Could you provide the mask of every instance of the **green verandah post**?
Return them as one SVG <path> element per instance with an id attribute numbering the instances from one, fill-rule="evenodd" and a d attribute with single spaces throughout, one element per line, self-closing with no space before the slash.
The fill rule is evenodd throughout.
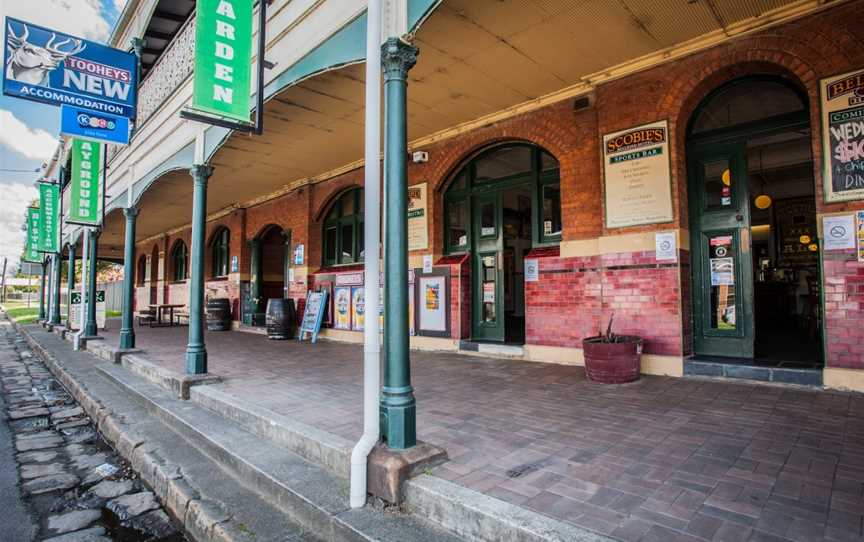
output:
<path id="1" fill-rule="evenodd" d="M 119 348 L 124 349 L 135 349 L 135 336 L 133 310 L 134 302 L 135 264 L 134 260 L 135 254 L 135 239 L 136 219 L 139 212 L 138 207 L 128 207 L 123 210 L 126 219 L 124 247 L 124 278 L 122 308 L 122 318 Z"/>
<path id="2" fill-rule="evenodd" d="M 190 172 L 193 178 L 193 203 L 190 260 L 189 317 L 188 343 L 186 353 L 186 374 L 207 374 L 207 354 L 204 338 L 203 324 L 204 318 L 204 256 L 207 185 L 207 180 L 212 174 L 213 168 L 202 164 L 192 165 Z"/>
<path id="3" fill-rule="evenodd" d="M 382 434 L 391 449 L 403 449 L 416 446 L 416 404 L 410 377 L 408 301 L 407 178 L 407 73 L 415 65 L 418 49 L 397 38 L 391 38 L 382 46 L 382 61 L 384 72 L 385 114 L 385 205 L 386 213 L 384 286 L 385 290 L 384 374 L 380 405 Z"/>

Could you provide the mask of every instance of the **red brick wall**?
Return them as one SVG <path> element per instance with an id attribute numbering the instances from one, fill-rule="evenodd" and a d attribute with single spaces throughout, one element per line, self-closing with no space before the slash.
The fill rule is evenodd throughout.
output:
<path id="1" fill-rule="evenodd" d="M 827 351 L 831 366 L 843 368 L 864 369 L 864 265 L 858 263 L 853 251 L 826 253 L 824 258 L 825 280 L 825 299 Z"/>

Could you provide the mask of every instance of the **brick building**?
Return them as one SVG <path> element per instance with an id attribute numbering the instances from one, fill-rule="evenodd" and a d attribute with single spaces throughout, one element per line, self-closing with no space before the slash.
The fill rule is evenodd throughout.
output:
<path id="1" fill-rule="evenodd" d="M 844 239 L 831 240 L 823 224 L 840 225 L 864 209 L 864 185 L 854 171 L 861 158 L 847 157 L 850 180 L 844 184 L 834 169 L 829 108 L 853 110 L 864 95 L 864 1 L 753 2 L 745 6 L 690 2 L 680 9 L 637 1 L 634 10 L 604 6 L 578 8 L 567 2 L 407 2 L 412 37 L 421 54 L 408 76 L 409 212 L 408 219 L 412 348 L 477 351 L 546 362 L 582 364 L 581 342 L 614 317 L 615 331 L 644 337 L 643 373 L 679 376 L 688 373 L 755 378 L 864 390 L 864 262 Z M 205 266 L 205 297 L 229 297 L 235 329 L 248 332 L 261 325 L 267 298 L 291 297 L 302 311 L 307 290 L 328 289 L 331 297 L 323 336 L 338 340 L 362 342 L 362 220 L 362 60 L 351 41 L 364 21 L 361 7 L 326 17 L 327 29 L 276 1 L 270 50 L 278 67 L 269 73 L 264 136 L 247 136 L 179 120 L 176 113 L 188 98 L 188 53 L 182 52 L 195 19 L 176 25 L 173 38 L 148 49 L 136 137 L 129 148 L 112 152 L 109 164 L 109 212 L 99 245 L 104 257 L 118 256 L 124 233 L 122 208 L 133 205 L 140 209 L 135 243 L 136 305 L 188 302 L 191 182 L 186 171 L 200 154 L 214 168 L 208 189 Z M 140 15 L 151 2 L 139 2 L 114 35 L 118 42 L 163 23 Z M 330 38 L 307 45 L 304 24 Z M 837 80 L 847 89 L 830 99 L 826 91 Z"/>

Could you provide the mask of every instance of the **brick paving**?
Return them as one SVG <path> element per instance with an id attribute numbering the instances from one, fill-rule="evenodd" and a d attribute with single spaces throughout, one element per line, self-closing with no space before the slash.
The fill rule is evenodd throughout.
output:
<path id="1" fill-rule="evenodd" d="M 510 502 L 628 541 L 864 541 L 864 395 L 706 380 L 647 377 L 628 385 L 606 386 L 586 382 L 582 368 L 448 354 L 412 352 L 413 381 L 418 402 L 418 438 L 446 447 L 451 459 L 433 474 Z M 359 437 L 361 426 L 361 346 L 336 343 L 269 342 L 261 335 L 232 332 L 207 334 L 211 372 L 227 377 L 222 390 L 250 402 L 350 439 Z M 182 372 L 186 328 L 140 329 L 138 342 L 150 360 Z"/>

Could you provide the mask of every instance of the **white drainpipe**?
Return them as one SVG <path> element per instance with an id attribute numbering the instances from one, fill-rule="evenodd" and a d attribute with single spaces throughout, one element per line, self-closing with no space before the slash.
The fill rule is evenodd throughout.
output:
<path id="1" fill-rule="evenodd" d="M 365 123 L 365 183 L 364 187 L 365 207 L 364 225 L 365 247 L 364 264 L 365 304 L 364 348 L 363 434 L 352 451 L 350 478 L 350 508 L 360 508 L 365 505 L 367 497 L 367 457 L 380 438 L 379 397 L 381 371 L 378 317 L 380 301 L 379 271 L 380 243 L 380 158 L 381 58 L 381 39 L 382 11 L 381 0 L 369 0 L 367 11 Z"/>
<path id="2" fill-rule="evenodd" d="M 85 301 L 87 293 L 87 279 L 89 256 L 88 258 L 89 248 L 89 233 L 88 228 L 84 227 L 83 232 L 81 270 L 81 300 L 79 306 L 79 331 L 74 335 L 73 350 L 80 350 L 81 345 L 80 342 L 84 334 L 86 320 Z M 71 292 L 69 292 L 69 301 L 71 307 Z"/>

